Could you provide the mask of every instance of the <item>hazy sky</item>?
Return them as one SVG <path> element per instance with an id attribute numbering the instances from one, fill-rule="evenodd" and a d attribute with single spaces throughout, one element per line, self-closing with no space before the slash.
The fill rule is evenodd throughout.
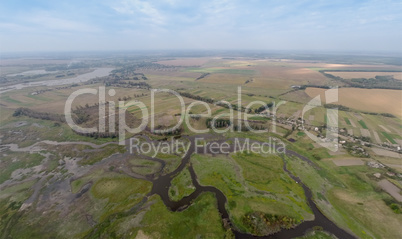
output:
<path id="1" fill-rule="evenodd" d="M 348 51 L 352 50 L 363 51 L 402 51 L 402 0 L 391 1 L 383 0 L 365 1 L 361 0 L 331 1 L 316 1 L 226 0 L 207 1 L 201 0 L 161 0 L 157 1 L 133 0 L 78 0 L 59 1 L 53 0 L 0 0 L 0 48 L 1 52 L 18 51 L 123 50 L 176 49 L 254 49 L 277 50 L 337 50 Z"/>

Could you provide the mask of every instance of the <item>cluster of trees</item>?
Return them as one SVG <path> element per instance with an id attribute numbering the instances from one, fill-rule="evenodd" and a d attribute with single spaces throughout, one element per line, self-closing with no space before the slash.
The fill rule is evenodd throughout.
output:
<path id="1" fill-rule="evenodd" d="M 118 69 L 113 70 L 110 75 L 110 76 L 112 79 L 121 80 L 137 80 L 137 81 L 142 79 L 143 80 L 148 80 L 148 79 L 143 73 L 139 73 L 135 72 L 136 68 L 137 67 L 131 66 L 125 66 L 125 67 Z"/>
<path id="2" fill-rule="evenodd" d="M 72 72 L 68 72 L 65 74 L 56 75 L 56 78 L 59 78 L 67 76 L 72 76 L 76 74 Z"/>
<path id="3" fill-rule="evenodd" d="M 158 130 L 162 130 L 162 132 L 158 132 L 154 130 L 155 131 L 150 131 L 152 134 L 166 136 L 174 136 L 181 135 L 181 134 L 183 131 L 182 127 L 180 127 L 174 130 L 163 130 L 162 127 L 158 126 L 160 127 L 156 127 L 161 129 Z"/>
<path id="4" fill-rule="evenodd" d="M 76 134 L 87 137 L 96 138 L 94 139 L 101 138 L 117 138 L 118 136 L 118 131 L 114 132 L 115 133 L 109 132 L 100 132 L 86 133 L 82 133 L 73 131 L 76 133 Z"/>
<path id="5" fill-rule="evenodd" d="M 116 64 L 121 67 L 120 69 L 116 69 L 111 72 L 113 74 L 119 74 L 123 76 L 133 75 L 134 72 L 140 70 L 153 70 L 168 69 L 177 68 L 173 66 L 164 65 L 149 61 L 139 61 L 139 62 L 128 64 Z"/>
<path id="6" fill-rule="evenodd" d="M 51 74 L 45 73 L 47 74 L 42 74 L 26 75 L 17 75 L 12 78 L 17 78 L 19 80 L 28 80 L 35 79 L 50 75 Z"/>
<path id="7" fill-rule="evenodd" d="M 196 95 L 186 92 L 179 92 L 181 96 L 182 96 L 196 100 L 205 102 L 210 104 L 214 104 L 216 102 L 212 99 L 207 97 L 204 97 Z"/>
<path id="8" fill-rule="evenodd" d="M 344 79 L 344 78 L 327 73 L 328 71 L 321 70 L 319 72 L 329 79 L 331 79 L 342 82 L 343 83 L 347 86 L 350 87 L 360 88 L 373 89 L 373 88 L 378 89 L 395 89 L 402 90 L 402 85 L 399 80 L 398 80 L 394 78 L 390 75 L 382 76 L 376 76 L 373 78 L 362 78 Z M 331 70 L 331 72 L 335 72 L 337 70 Z"/>
<path id="9" fill-rule="evenodd" d="M 295 90 L 304 90 L 309 87 L 314 88 L 330 89 L 332 87 L 323 85 L 305 84 L 307 85 L 302 85 L 297 89 Z"/>
<path id="10" fill-rule="evenodd" d="M 149 89 L 152 87 L 147 83 L 143 81 L 149 80 L 144 74 L 139 72 L 134 72 L 142 67 L 146 66 L 150 66 L 159 65 L 154 63 L 148 63 L 142 62 L 144 63 L 139 63 L 127 65 L 123 65 L 121 68 L 113 70 L 109 75 L 109 76 L 97 78 L 93 80 L 87 82 L 86 84 L 94 84 L 99 82 L 103 82 L 106 86 L 110 86 L 128 88 L 136 88 Z"/>
<path id="11" fill-rule="evenodd" d="M 386 205 L 390 207 L 394 213 L 398 214 L 402 214 L 402 203 L 399 202 L 393 199 L 385 198 L 387 199 L 383 199 L 383 200 L 386 204 Z"/>
<path id="12" fill-rule="evenodd" d="M 96 139 L 101 138 L 111 138 L 113 139 L 119 137 L 119 135 L 118 131 L 113 133 L 109 132 L 102 132 L 86 133 L 74 132 L 79 135 Z"/>
<path id="13" fill-rule="evenodd" d="M 202 75 L 195 79 L 198 80 L 199 80 L 204 78 L 209 75 L 211 74 L 209 73 L 203 73 Z"/>
<path id="14" fill-rule="evenodd" d="M 399 80 L 395 79 L 391 76 L 375 76 L 375 78 L 368 78 L 370 79 L 364 78 L 356 78 L 348 80 L 343 80 L 345 81 L 352 87 L 361 88 L 365 88 L 370 89 L 374 88 L 381 89 L 395 89 L 402 90 L 402 85 Z"/>
<path id="15" fill-rule="evenodd" d="M 120 81 L 114 80 L 110 81 L 106 79 L 104 81 L 105 86 L 110 86 L 128 88 L 138 88 L 150 90 L 151 86 L 145 82 L 134 82 L 130 81 L 128 82 L 124 81 Z"/>
<path id="16" fill-rule="evenodd" d="M 347 151 L 349 154 L 356 157 L 367 158 L 369 157 L 369 154 L 361 147 L 350 142 L 347 142 L 343 144 L 343 146 Z"/>
<path id="17" fill-rule="evenodd" d="M 44 93 L 50 91 L 56 90 L 69 89 L 69 88 L 79 86 L 78 84 L 73 84 L 69 86 L 64 86 L 53 88 L 45 89 L 36 91 L 31 94 L 36 95 Z"/>
<path id="18" fill-rule="evenodd" d="M 13 116 L 17 117 L 20 116 L 25 116 L 38 119 L 46 120 L 50 120 L 58 122 L 65 122 L 65 118 L 63 115 L 50 113 L 46 112 L 42 112 L 36 111 L 28 108 L 20 107 L 22 108 L 18 108 L 14 111 Z"/>
<path id="19" fill-rule="evenodd" d="M 247 84 L 253 82 L 253 79 L 249 79 L 244 83 Z"/>
<path id="20" fill-rule="evenodd" d="M 244 224 L 250 231 L 254 235 L 262 236 L 267 235 L 273 234 L 283 229 L 290 229 L 295 227 L 299 222 L 298 220 L 288 216 L 280 215 L 276 215 L 267 213 L 259 212 L 250 212 L 243 216 L 242 220 Z"/>
<path id="21" fill-rule="evenodd" d="M 362 113 L 373 115 L 380 115 L 386 117 L 392 118 L 396 118 L 393 114 L 387 113 L 382 113 L 368 112 L 364 112 Z"/>
<path id="22" fill-rule="evenodd" d="M 350 108 L 342 105 L 332 104 L 324 104 L 324 107 L 330 109 L 337 109 L 343 111 L 350 111 Z"/>
<path id="23" fill-rule="evenodd" d="M 82 124 L 86 122 L 90 119 L 91 114 L 89 113 L 88 109 L 98 108 L 98 104 L 93 105 L 91 106 L 87 104 L 86 103 L 85 107 L 79 106 L 75 107 L 77 108 L 72 111 L 72 114 L 73 112 L 75 117 L 73 117 L 74 121 L 78 124 Z"/>
<path id="24" fill-rule="evenodd" d="M 256 109 L 254 109 L 254 113 L 258 114 L 259 113 L 263 112 L 263 111 L 272 107 L 273 106 L 273 102 L 269 102 L 271 103 L 267 103 L 266 105 L 263 105 Z"/>
<path id="25" fill-rule="evenodd" d="M 244 106 L 240 106 L 240 109 L 237 104 L 231 104 L 231 108 L 234 110 L 238 111 L 245 112 L 246 110 Z M 229 109 L 230 109 L 229 105 L 224 103 L 218 102 L 217 101 L 216 105 Z"/>
<path id="26" fill-rule="evenodd" d="M 371 138 L 366 136 L 359 136 L 361 137 L 356 137 L 363 141 L 367 142 L 371 142 Z"/>

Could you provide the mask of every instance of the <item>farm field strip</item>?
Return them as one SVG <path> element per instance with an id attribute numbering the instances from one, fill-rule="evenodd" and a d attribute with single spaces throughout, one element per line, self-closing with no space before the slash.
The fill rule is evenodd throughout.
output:
<path id="1" fill-rule="evenodd" d="M 336 159 L 332 160 L 336 166 L 349 166 L 364 165 L 364 161 L 363 161 L 360 159 L 355 159 L 351 158 L 353 159 Z"/>
<path id="2" fill-rule="evenodd" d="M 391 144 L 397 144 L 393 138 L 390 136 L 392 135 L 390 135 L 386 132 L 382 132 L 383 135 L 389 140 Z"/>
<path id="3" fill-rule="evenodd" d="M 377 132 L 378 131 L 372 130 L 376 143 L 381 144 L 382 142 Z"/>
<path id="4" fill-rule="evenodd" d="M 388 133 L 392 133 L 391 132 L 389 129 L 382 125 L 377 125 L 380 127 L 386 132 Z"/>
<path id="5" fill-rule="evenodd" d="M 393 184 L 387 180 L 385 179 L 384 179 L 379 182 L 378 183 L 379 186 L 393 197 L 397 200 L 397 201 L 402 202 L 402 196 L 400 192 L 401 192 L 401 190 Z"/>
<path id="6" fill-rule="evenodd" d="M 362 136 L 367 137 L 371 137 L 370 131 L 367 129 L 360 129 Z"/>
<path id="7" fill-rule="evenodd" d="M 402 118 L 402 109 L 401 90 L 371 89 L 349 88 L 338 88 L 338 104 L 358 110 L 367 112 L 386 113 L 391 113 L 397 117 Z M 323 99 L 325 89 L 317 88 L 308 88 L 304 91 L 312 98 L 318 95 L 321 95 Z"/>

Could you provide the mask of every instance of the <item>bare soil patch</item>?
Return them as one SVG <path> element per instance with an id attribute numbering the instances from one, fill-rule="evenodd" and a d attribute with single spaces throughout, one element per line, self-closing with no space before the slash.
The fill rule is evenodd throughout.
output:
<path id="1" fill-rule="evenodd" d="M 256 66 L 255 69 L 261 74 L 255 77 L 256 81 L 261 83 L 260 87 L 263 87 L 288 88 L 292 85 L 315 84 L 325 84 L 329 80 L 320 73 L 316 71 L 306 68 L 290 67 L 286 67 L 274 65 L 266 65 L 262 66 Z"/>
<path id="2" fill-rule="evenodd" d="M 390 151 L 384 149 L 376 148 L 372 148 L 373 152 L 377 154 L 377 155 L 389 157 L 398 158 L 402 159 L 402 155 L 398 153 Z"/>
<path id="3" fill-rule="evenodd" d="M 401 190 L 396 186 L 387 180 L 385 179 L 384 179 L 379 182 L 378 183 L 378 184 L 382 189 L 388 193 L 397 200 L 397 201 L 402 202 L 402 195 L 400 193 Z"/>
<path id="4" fill-rule="evenodd" d="M 360 129 L 361 131 L 362 136 L 367 137 L 371 137 L 370 131 L 367 129 Z"/>
<path id="5" fill-rule="evenodd" d="M 389 129 L 382 125 L 379 125 L 379 127 L 380 127 L 388 133 L 392 133 L 391 132 Z"/>
<path id="6" fill-rule="evenodd" d="M 335 165 L 340 166 L 349 166 L 364 165 L 364 162 L 360 159 L 356 159 L 350 158 L 348 159 L 335 159 L 331 161 L 333 161 Z"/>
<path id="7" fill-rule="evenodd" d="M 376 142 L 379 144 L 381 144 L 382 143 L 380 138 L 377 132 L 373 130 L 374 131 L 372 131 Z"/>

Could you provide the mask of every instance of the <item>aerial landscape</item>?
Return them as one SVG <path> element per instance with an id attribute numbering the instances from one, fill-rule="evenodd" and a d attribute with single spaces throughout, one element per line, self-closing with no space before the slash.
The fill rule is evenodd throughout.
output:
<path id="1" fill-rule="evenodd" d="M 395 33 L 402 25 L 402 4 L 397 1 L 379 3 L 375 1 L 323 3 L 305 2 L 287 6 L 275 1 L 242 3 L 235 1 L 207 1 L 203 3 L 179 1 L 133 1 L 93 3 L 34 1 L 30 3 L 7 1 L 0 3 L 2 17 L 0 45 L 0 238 L 311 238 L 400 238 L 402 223 L 402 33 Z M 362 25 L 352 27 L 344 20 L 333 26 L 333 14 L 343 15 L 354 9 L 358 17 L 348 19 Z M 336 42 L 336 34 L 350 33 L 350 39 Z M 250 34 L 255 26 L 263 27 L 258 36 Z M 374 12 L 379 15 L 375 20 L 361 20 Z M 334 27 L 332 34 L 322 30 L 324 25 Z M 292 33 L 302 33 L 297 40 L 286 37 Z M 271 38 L 269 31 L 278 31 L 278 38 Z M 366 43 L 360 43 L 360 36 L 367 37 Z M 119 29 L 113 37 L 110 28 Z M 322 32 L 324 37 L 313 37 Z"/>

